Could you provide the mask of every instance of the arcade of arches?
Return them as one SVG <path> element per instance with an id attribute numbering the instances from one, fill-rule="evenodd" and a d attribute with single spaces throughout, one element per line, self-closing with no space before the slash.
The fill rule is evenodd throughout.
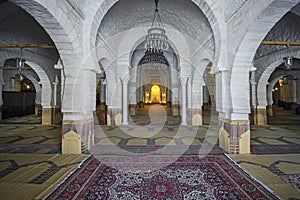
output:
<path id="1" fill-rule="evenodd" d="M 97 108 L 100 125 L 130 125 L 130 120 L 144 105 L 157 103 L 166 105 L 171 110 L 170 115 L 180 116 L 181 125 L 203 125 L 203 111 L 209 104 L 217 112 L 220 128 L 220 146 L 226 151 L 232 153 L 250 153 L 250 124 L 268 125 L 268 116 L 276 115 L 273 111 L 275 106 L 281 106 L 299 114 L 299 45 L 298 41 L 299 5 L 297 0 L 285 2 L 270 0 L 263 7 L 243 1 L 236 1 L 233 6 L 221 5 L 209 2 L 175 1 L 169 4 L 168 0 L 160 2 L 160 10 L 169 44 L 169 49 L 163 53 L 169 64 L 167 68 L 154 67 L 144 68 L 138 65 L 144 53 L 145 34 L 151 23 L 153 12 L 153 1 L 144 2 L 123 0 L 115 2 L 107 1 L 84 3 L 77 1 L 63 1 L 50 6 L 37 0 L 27 3 L 20 1 L 1 1 L 1 55 L 1 113 L 3 119 L 15 115 L 35 114 L 40 115 L 42 124 L 58 124 L 62 119 L 63 135 L 70 131 L 70 127 L 83 126 L 88 128 L 76 130 L 83 143 L 82 148 L 88 148 L 94 120 L 93 113 Z M 20 72 L 16 66 L 16 58 L 25 60 L 25 68 L 21 73 L 27 81 L 20 81 Z M 293 68 L 286 70 L 283 57 L 294 56 Z M 263 44 L 262 41 L 291 41 L 288 45 Z M 17 102 L 17 96 L 22 94 L 32 99 L 24 102 Z M 275 13 L 271 20 L 265 13 Z M 252 18 L 244 17 L 247 13 L 251 13 Z M 183 7 L 187 8 L 191 11 L 187 14 Z M 44 12 L 33 12 L 43 8 Z M 217 9 L 225 10 L 222 14 Z M 63 12 L 64 8 L 71 12 Z M 82 149 L 77 152 L 68 153 L 81 153 Z"/>
<path id="2" fill-rule="evenodd" d="M 41 126 L 55 125 L 61 128 L 61 154 L 84 154 L 93 148 L 97 126 L 125 127 L 142 126 L 144 117 L 152 111 L 158 110 L 157 116 L 168 115 L 159 119 L 166 120 L 165 124 L 181 127 L 198 127 L 213 126 L 217 132 L 217 144 L 223 151 L 232 154 L 252 154 L 252 127 L 266 127 L 280 122 L 276 118 L 282 111 L 292 118 L 283 122 L 299 124 L 300 102 L 300 1 L 261 0 L 230 0 L 226 1 L 210 0 L 159 0 L 159 11 L 168 41 L 168 48 L 163 54 L 169 66 L 154 66 L 146 67 L 138 64 L 145 54 L 145 43 L 147 32 L 151 25 L 155 8 L 152 0 L 68 0 L 54 1 L 32 0 L 0 0 L 0 116 L 2 124 L 13 123 L 10 119 L 27 115 L 35 116 L 35 122 Z M 289 67 L 285 62 L 287 57 L 293 57 L 293 63 Z M 18 63 L 21 59 L 23 67 Z"/>

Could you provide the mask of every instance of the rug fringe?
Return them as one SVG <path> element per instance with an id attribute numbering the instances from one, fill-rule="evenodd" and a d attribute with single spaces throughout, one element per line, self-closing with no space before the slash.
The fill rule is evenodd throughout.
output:
<path id="1" fill-rule="evenodd" d="M 93 155 L 89 155 L 87 158 L 83 159 L 77 167 L 78 168 L 76 168 L 67 175 L 68 176 L 64 178 L 51 192 L 42 199 L 43 200 L 45 200 L 55 192 L 72 174 L 74 174 L 77 169 L 81 168 L 81 167 L 85 161 L 91 157 Z"/>
<path id="2" fill-rule="evenodd" d="M 274 191 L 262 182 L 261 181 L 257 179 L 246 171 L 235 161 L 231 158 L 230 157 L 228 154 L 224 153 L 225 156 L 239 168 L 244 172 L 250 177 L 256 181 L 260 184 L 268 191 L 278 198 L 279 199 L 281 200 L 281 197 L 280 197 L 274 193 Z"/>

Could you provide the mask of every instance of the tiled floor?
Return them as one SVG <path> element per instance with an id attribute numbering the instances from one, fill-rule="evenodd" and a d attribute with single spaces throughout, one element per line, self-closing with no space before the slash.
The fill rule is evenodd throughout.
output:
<path id="1" fill-rule="evenodd" d="M 239 166 L 268 187 L 276 194 L 283 199 L 290 199 L 288 198 L 300 199 L 300 154 L 280 154 L 274 155 L 229 155 L 233 160 L 239 164 Z"/>
<path id="2" fill-rule="evenodd" d="M 79 164 L 88 156 L 86 155 L 68 155 L 46 154 L 0 154 L 0 199 L 15 200 L 24 200 L 41 199 L 47 195 L 67 176 L 76 169 Z"/>
<path id="3" fill-rule="evenodd" d="M 95 125 L 95 145 L 90 152 L 99 155 L 135 155 L 139 154 L 166 155 L 178 155 L 189 154 L 196 155 L 225 153 L 218 146 L 218 133 L 217 129 L 209 125 L 209 109 L 203 112 L 205 124 L 199 127 L 187 126 L 180 126 L 178 117 L 167 116 L 162 112 L 155 113 L 153 108 L 149 118 L 147 111 L 147 106 L 139 115 L 130 119 L 133 123 L 129 126 L 101 126 Z M 293 114 L 289 111 L 278 109 L 276 116 L 268 120 L 273 125 L 263 126 L 251 126 L 251 155 L 228 155 L 234 160 L 246 171 L 274 191 L 274 193 L 285 199 L 291 197 L 300 199 L 299 183 L 300 171 L 300 122 L 300 116 Z M 62 169 L 70 163 L 75 163 L 71 160 L 77 159 L 76 162 L 82 161 L 85 156 L 76 156 L 71 159 L 64 155 L 59 155 L 61 151 L 60 148 L 61 141 L 60 137 L 61 131 L 61 126 L 44 126 L 40 125 L 40 118 L 33 116 L 22 118 L 5 120 L 0 123 L 0 168 L 2 175 L 0 178 L 0 196 L 6 194 L 17 195 L 12 192 L 14 188 L 20 185 L 25 189 L 20 191 L 19 195 L 23 192 L 34 190 L 37 198 L 44 194 L 45 187 L 39 186 L 33 188 L 28 187 L 37 183 L 29 183 L 30 181 L 39 177 L 37 172 L 28 168 L 32 162 L 39 162 L 42 156 L 44 160 L 48 160 L 52 156 L 61 161 L 53 169 Z M 53 172 L 51 183 L 46 191 L 51 191 L 56 185 L 61 180 L 71 172 L 67 171 L 60 171 L 59 178 Z M 28 175 L 9 181 L 5 176 L 5 170 L 9 169 L 13 166 L 22 166 L 23 169 L 16 167 L 9 176 L 18 176 L 28 170 Z M 48 166 L 42 164 L 38 167 L 42 169 L 40 175 L 47 171 Z M 290 116 L 291 121 L 287 120 Z"/>

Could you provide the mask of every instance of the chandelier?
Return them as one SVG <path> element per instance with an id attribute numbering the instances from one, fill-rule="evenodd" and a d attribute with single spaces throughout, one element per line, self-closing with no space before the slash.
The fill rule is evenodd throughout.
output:
<path id="1" fill-rule="evenodd" d="M 164 69 L 168 67 L 170 65 L 164 55 L 164 51 L 168 50 L 169 47 L 168 40 L 167 36 L 165 34 L 165 30 L 162 23 L 160 16 L 158 12 L 158 0 L 155 0 L 155 12 L 153 20 L 151 26 L 148 31 L 147 34 L 144 47 L 146 50 L 145 54 L 138 64 L 138 66 L 142 66 L 143 68 L 156 69 L 160 68 Z"/>
<path id="2" fill-rule="evenodd" d="M 295 59 L 291 56 L 288 56 L 283 58 L 285 61 L 285 66 L 288 70 L 289 69 L 291 68 L 293 64 L 293 59 Z"/>
<path id="3" fill-rule="evenodd" d="M 24 77 L 23 78 L 23 73 L 25 65 L 25 61 L 27 61 L 21 57 L 23 57 L 22 52 L 23 47 L 21 47 L 20 50 L 20 54 L 18 58 L 16 58 L 16 65 L 18 69 L 19 73 L 20 81 L 23 81 Z"/>

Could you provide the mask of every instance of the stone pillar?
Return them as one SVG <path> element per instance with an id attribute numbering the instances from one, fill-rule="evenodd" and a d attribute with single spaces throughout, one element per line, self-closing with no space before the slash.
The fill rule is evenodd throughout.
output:
<path id="1" fill-rule="evenodd" d="M 274 116 L 274 112 L 273 112 L 275 104 L 273 107 L 273 103 L 272 88 L 274 86 L 268 85 L 267 92 L 267 105 L 268 103 L 267 108 L 267 117 L 269 116 L 273 117 L 271 116 Z"/>
<path id="2" fill-rule="evenodd" d="M 180 77 L 181 89 L 182 96 L 181 94 L 182 99 L 182 103 L 181 107 L 182 111 L 181 120 L 181 125 L 187 125 L 187 83 L 188 77 Z"/>
<path id="3" fill-rule="evenodd" d="M 267 125 L 267 112 L 265 107 L 258 107 L 257 110 L 257 125 Z"/>
<path id="4" fill-rule="evenodd" d="M 179 114 L 179 106 L 178 102 L 173 102 L 173 104 L 171 106 L 172 112 L 172 116 L 178 116 Z"/>
<path id="5" fill-rule="evenodd" d="M 191 124 L 194 126 L 199 126 L 203 125 L 202 120 L 202 108 L 191 108 L 189 109 L 188 110 L 188 116 L 192 117 L 191 118 Z"/>
<path id="6" fill-rule="evenodd" d="M 269 83 L 271 84 L 268 84 L 267 89 L 267 117 L 270 116 L 274 116 L 274 114 L 273 110 L 275 105 L 273 107 L 273 88 L 277 81 L 274 80 Z"/>
<path id="7" fill-rule="evenodd" d="M 129 112 L 131 116 L 135 116 L 136 115 L 137 105 L 135 104 L 130 104 L 129 107 Z"/>
<path id="8" fill-rule="evenodd" d="M 3 104 L 2 91 L 2 85 L 0 82 L 0 120 L 2 120 L 2 114 Z"/>
<path id="9" fill-rule="evenodd" d="M 251 76 L 250 80 L 251 88 L 251 99 L 252 105 L 251 109 L 252 113 L 253 124 L 257 124 L 257 95 L 256 86 L 257 84 L 255 78 L 255 71 L 251 71 Z"/>
<path id="10" fill-rule="evenodd" d="M 112 108 L 108 106 L 107 111 L 107 125 L 112 126 L 116 126 L 114 125 L 118 126 L 122 124 L 122 108 Z"/>
<path id="11" fill-rule="evenodd" d="M 64 67 L 62 63 L 62 61 L 63 60 L 59 59 L 57 64 L 54 65 L 54 68 L 60 70 L 61 74 L 61 85 L 60 83 L 61 89 L 61 96 L 60 94 L 61 99 L 60 102 L 62 102 L 63 95 L 65 84 L 65 80 Z"/>
<path id="12" fill-rule="evenodd" d="M 224 149 L 227 153 L 234 154 L 249 154 L 250 152 L 250 121 L 248 120 L 240 120 L 226 119 L 219 117 L 219 146 Z"/>
<path id="13" fill-rule="evenodd" d="M 179 90 L 177 85 L 176 85 L 177 87 L 174 86 L 172 90 L 173 91 L 172 95 L 172 99 L 171 110 L 172 116 L 179 116 L 179 101 L 178 92 Z"/>
<path id="14" fill-rule="evenodd" d="M 296 79 L 292 79 L 291 81 L 292 85 L 292 111 L 294 112 L 296 111 L 298 106 L 297 105 L 297 84 Z"/>
<path id="15" fill-rule="evenodd" d="M 205 85 L 203 87 L 203 110 L 207 110 L 209 105 L 209 92 L 208 87 L 209 86 Z"/>
<path id="16" fill-rule="evenodd" d="M 132 80 L 130 81 L 129 82 L 129 92 L 128 96 L 129 102 L 129 113 L 131 116 L 135 116 L 136 114 L 137 108 L 138 110 L 138 105 L 139 101 L 137 101 L 137 99 L 139 95 L 139 89 L 136 88 L 136 82 L 135 84 Z"/>
<path id="17" fill-rule="evenodd" d="M 111 78 L 106 80 L 109 82 L 107 82 L 106 99 L 106 115 L 107 125 L 112 126 L 118 125 L 116 126 L 118 126 L 122 124 L 122 85 L 120 80 L 119 78 L 117 83 L 116 83 L 111 80 L 116 80 L 113 78 Z"/>
<path id="18" fill-rule="evenodd" d="M 103 110 L 104 105 L 105 107 L 106 101 L 106 82 L 104 78 L 101 78 L 100 87 L 100 110 Z"/>
<path id="19" fill-rule="evenodd" d="M 53 124 L 57 124 L 61 122 L 62 118 L 61 120 L 60 102 L 60 99 L 58 99 L 59 93 L 58 88 L 58 84 L 60 83 L 57 76 L 56 75 L 55 80 L 53 83 L 53 111 L 52 109 L 53 115 L 52 113 L 53 119 Z"/>
<path id="20" fill-rule="evenodd" d="M 54 123 L 54 117 L 56 113 L 55 114 L 56 110 L 56 109 L 51 106 L 50 103 L 51 102 L 46 101 L 46 104 L 45 102 L 41 104 L 42 108 L 42 125 L 50 125 Z M 47 89 L 43 89 L 42 93 L 43 92 L 44 94 L 42 94 L 46 96 L 49 94 L 45 95 L 45 93 L 45 92 L 49 92 L 48 93 L 50 92 L 45 90 Z M 44 99 L 46 99 L 45 97 Z"/>
<path id="21" fill-rule="evenodd" d="M 107 115 L 106 111 L 107 113 L 106 104 L 106 80 L 103 78 L 101 78 L 100 81 L 100 101 L 99 110 L 100 110 L 99 112 L 100 116 L 99 121 L 100 119 L 100 125 L 107 125 Z"/>
<path id="22" fill-rule="evenodd" d="M 3 88 L 4 83 L 5 85 L 3 78 L 3 74 L 2 76 L 3 71 L 4 70 L 0 69 L 0 120 L 2 120 L 2 116 L 3 102 L 2 94 Z"/>
<path id="23" fill-rule="evenodd" d="M 300 114 L 300 83 L 299 79 L 297 80 L 296 81 L 296 104 L 297 102 L 296 114 Z"/>
<path id="24" fill-rule="evenodd" d="M 35 104 L 35 115 L 40 116 L 42 116 L 42 108 L 41 104 Z"/>
<path id="25" fill-rule="evenodd" d="M 144 86 L 143 85 L 141 86 L 137 89 L 139 94 L 139 98 L 138 101 L 139 99 L 138 105 L 139 103 L 139 108 L 143 108 L 144 106 L 144 88 L 143 90 Z"/>
<path id="26" fill-rule="evenodd" d="M 45 125 L 49 125 L 53 124 L 53 109 L 50 107 L 43 107 L 42 110 L 42 124 Z"/>
<path id="27" fill-rule="evenodd" d="M 193 125 L 194 126 L 198 126 L 203 125 L 202 118 L 202 114 L 203 96 L 203 91 L 204 87 L 198 87 L 200 88 L 194 86 L 194 90 L 192 91 L 191 108 L 188 108 L 189 123 Z M 194 84 L 197 85 L 203 85 L 203 82 L 199 82 L 198 80 L 197 84 L 195 81 Z"/>
<path id="28" fill-rule="evenodd" d="M 59 83 L 58 78 L 56 75 L 55 82 L 51 83 L 53 84 L 53 106 L 56 107 L 57 105 L 57 87 Z"/>
<path id="29" fill-rule="evenodd" d="M 64 118 L 62 128 L 62 154 L 77 154 L 88 153 L 88 152 L 90 148 L 94 143 L 94 120 L 92 116 L 92 114 L 86 115 L 85 115 L 78 113 L 64 113 Z"/>
<path id="30" fill-rule="evenodd" d="M 122 125 L 128 125 L 128 82 L 130 77 L 128 76 L 124 77 L 122 77 L 122 101 L 123 99 L 122 104 L 123 102 L 122 107 Z"/>
<path id="31" fill-rule="evenodd" d="M 273 105 L 269 104 L 267 107 L 267 116 L 274 116 L 273 107 Z"/>
<path id="32" fill-rule="evenodd" d="M 280 87 L 280 100 L 286 102 L 286 97 L 285 93 L 286 87 L 287 86 L 283 85 Z"/>
<path id="33" fill-rule="evenodd" d="M 42 90 L 41 107 L 42 105 L 42 124 L 45 125 L 49 125 L 53 124 L 53 112 L 51 104 L 52 93 L 52 89 L 50 84 L 40 82 L 39 84 L 41 84 Z"/>

